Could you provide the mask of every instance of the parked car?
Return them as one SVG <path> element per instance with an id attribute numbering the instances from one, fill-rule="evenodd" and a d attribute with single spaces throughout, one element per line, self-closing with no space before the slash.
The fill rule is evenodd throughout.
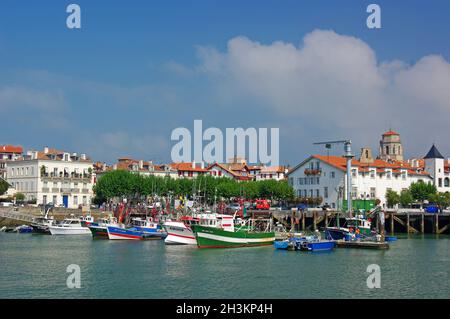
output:
<path id="1" fill-rule="evenodd" d="M 0 205 L 2 207 L 12 207 L 15 205 L 11 202 L 1 202 Z"/>

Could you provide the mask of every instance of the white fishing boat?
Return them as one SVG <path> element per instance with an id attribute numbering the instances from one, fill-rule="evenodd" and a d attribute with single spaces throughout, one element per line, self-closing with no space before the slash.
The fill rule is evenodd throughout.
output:
<path id="1" fill-rule="evenodd" d="M 80 219 L 74 218 L 66 218 L 68 219 L 64 219 L 62 223 L 55 225 L 50 225 L 49 228 L 51 234 L 54 235 L 88 235 L 92 234 L 88 227 L 83 227 L 81 223 Z"/>
<path id="2" fill-rule="evenodd" d="M 164 227 L 167 233 L 167 237 L 165 239 L 165 244 L 174 244 L 193 245 L 197 245 L 197 241 L 194 233 L 191 227 L 193 225 L 198 224 L 199 219 L 189 216 L 184 216 L 178 221 L 167 221 L 164 223 Z"/>

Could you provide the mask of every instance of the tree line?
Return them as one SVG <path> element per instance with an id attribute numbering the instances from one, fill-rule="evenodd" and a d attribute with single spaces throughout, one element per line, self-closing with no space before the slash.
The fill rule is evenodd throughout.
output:
<path id="1" fill-rule="evenodd" d="M 443 193 L 441 192 L 437 192 L 436 186 L 431 184 L 425 183 L 422 181 L 418 181 L 420 182 L 412 183 L 408 189 L 405 189 L 398 193 L 392 190 L 388 190 L 386 194 L 386 199 L 388 207 L 392 207 L 399 204 L 403 207 L 407 207 L 414 203 L 423 203 L 427 201 L 436 205 L 442 208 L 444 208 L 450 205 L 450 192 Z"/>
<path id="2" fill-rule="evenodd" d="M 145 176 L 122 170 L 115 170 L 104 174 L 100 177 L 94 187 L 95 197 L 94 202 L 100 204 L 114 198 L 126 198 L 137 199 L 150 196 L 171 196 L 192 198 L 194 196 L 201 196 L 207 203 L 212 203 L 216 200 L 230 200 L 234 198 L 257 199 L 261 198 L 277 200 L 277 201 L 294 199 L 295 195 L 293 188 L 285 181 L 268 180 L 258 181 L 238 181 L 225 177 L 214 177 L 206 175 L 191 179 L 182 178 L 176 179 L 169 177 L 151 176 Z"/>

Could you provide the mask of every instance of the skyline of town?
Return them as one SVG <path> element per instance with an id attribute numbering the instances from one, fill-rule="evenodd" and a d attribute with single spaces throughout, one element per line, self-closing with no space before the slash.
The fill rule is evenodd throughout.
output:
<path id="1" fill-rule="evenodd" d="M 170 132 L 178 127 L 191 128 L 194 119 L 202 119 L 206 127 L 216 127 L 223 130 L 227 127 L 257 127 L 280 128 L 280 158 L 284 164 L 292 165 L 305 154 L 320 153 L 314 142 L 339 138 L 352 139 L 355 149 L 365 146 L 376 148 L 378 140 L 373 137 L 392 127 L 403 135 L 406 156 L 420 156 L 433 141 L 443 150 L 450 150 L 449 129 L 450 45 L 447 40 L 450 27 L 449 2 L 441 1 L 429 8 L 425 2 L 411 0 L 407 6 L 391 1 L 378 1 L 382 11 L 382 29 L 367 29 L 367 3 L 352 2 L 345 5 L 321 1 L 311 2 L 287 1 L 274 12 L 275 2 L 252 3 L 198 1 L 194 4 L 141 2 L 125 7 L 118 2 L 104 5 L 90 1 L 79 1 L 83 20 L 81 30 L 69 30 L 65 24 L 67 16 L 65 4 L 39 3 L 22 4 L 15 1 L 4 1 L 8 9 L 0 11 L 0 111 L 9 118 L 3 122 L 2 143 L 18 144 L 28 148 L 47 145 L 63 149 L 81 150 L 102 161 L 111 162 L 120 156 L 131 154 L 138 158 L 151 158 L 158 162 L 168 162 L 171 145 Z M 416 19 L 428 19 L 426 24 L 418 24 Z"/>

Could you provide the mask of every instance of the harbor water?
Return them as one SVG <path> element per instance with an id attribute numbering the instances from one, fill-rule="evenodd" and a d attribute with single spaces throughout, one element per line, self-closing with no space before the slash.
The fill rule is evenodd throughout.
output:
<path id="1" fill-rule="evenodd" d="M 0 233 L 0 298 L 450 298 L 450 237 L 433 235 L 415 236 L 399 235 L 399 240 L 391 243 L 390 249 L 385 251 L 358 249 L 337 249 L 331 252 L 309 253 L 274 250 L 273 246 L 235 249 L 200 249 L 189 246 L 166 246 L 163 241 L 122 241 L 92 240 L 90 236 L 51 236 L 27 234 Z M 368 275 L 367 267 L 372 264 L 380 265 L 381 272 L 381 288 L 368 289 L 367 282 Z M 66 268 L 72 264 L 79 265 L 81 272 L 81 288 L 68 288 L 66 282 L 69 275 Z"/>

